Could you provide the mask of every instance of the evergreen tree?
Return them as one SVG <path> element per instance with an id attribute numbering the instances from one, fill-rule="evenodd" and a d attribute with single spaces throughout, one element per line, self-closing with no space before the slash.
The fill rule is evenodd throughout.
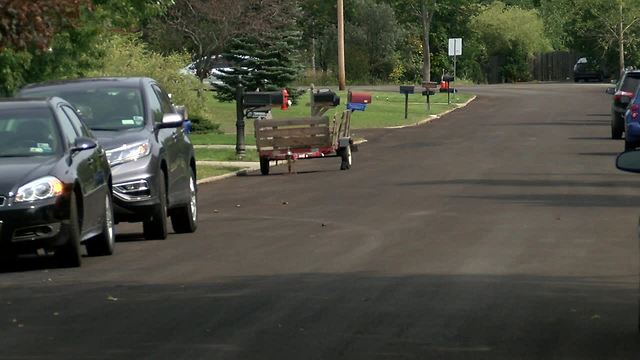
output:
<path id="1" fill-rule="evenodd" d="M 301 33 L 296 29 L 244 37 L 233 39 L 223 57 L 234 65 L 227 70 L 220 70 L 223 74 L 221 78 L 223 85 L 216 85 L 217 98 L 222 101 L 233 101 L 235 97 L 235 92 L 238 85 L 242 84 L 246 91 L 274 91 L 284 89 L 297 78 L 302 68 L 297 52 L 300 47 Z M 290 90 L 290 94 L 294 95 Z"/>

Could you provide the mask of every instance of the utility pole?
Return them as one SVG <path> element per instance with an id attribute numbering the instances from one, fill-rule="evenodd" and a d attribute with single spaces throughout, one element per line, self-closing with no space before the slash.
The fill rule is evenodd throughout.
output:
<path id="1" fill-rule="evenodd" d="M 346 90 L 345 58 L 344 37 L 344 11 L 343 0 L 337 0 L 337 12 L 338 20 L 337 18 L 338 28 L 338 72 L 339 90 Z"/>

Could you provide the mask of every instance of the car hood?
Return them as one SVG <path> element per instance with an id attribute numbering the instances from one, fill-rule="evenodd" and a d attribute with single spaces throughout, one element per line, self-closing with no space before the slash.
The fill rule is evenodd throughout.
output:
<path id="1" fill-rule="evenodd" d="M 58 156 L 51 156 L 41 157 L 22 157 L 0 158 L 0 172 L 3 176 L 0 176 L 0 194 L 7 195 L 11 192 L 15 192 L 17 188 L 29 182 L 51 174 L 53 168 L 60 159 Z"/>
<path id="2" fill-rule="evenodd" d="M 130 129 L 132 130 L 112 131 L 92 131 L 103 148 L 108 151 L 114 149 L 130 144 L 141 142 L 148 140 L 147 132 L 143 129 Z"/>

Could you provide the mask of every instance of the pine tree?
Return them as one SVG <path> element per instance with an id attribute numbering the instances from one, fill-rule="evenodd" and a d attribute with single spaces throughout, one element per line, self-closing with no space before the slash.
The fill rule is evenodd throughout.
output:
<path id="1" fill-rule="evenodd" d="M 216 85 L 217 98 L 222 101 L 235 101 L 235 92 L 238 84 L 242 84 L 246 91 L 276 91 L 285 88 L 297 78 L 302 68 L 298 55 L 299 44 L 301 40 L 301 32 L 294 30 L 285 31 L 258 36 L 246 36 L 232 40 L 223 56 L 227 60 L 233 64 L 228 70 L 221 70 L 223 85 Z"/>

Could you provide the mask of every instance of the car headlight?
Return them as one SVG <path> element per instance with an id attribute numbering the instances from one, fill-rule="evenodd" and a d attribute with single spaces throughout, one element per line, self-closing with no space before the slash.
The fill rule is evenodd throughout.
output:
<path id="1" fill-rule="evenodd" d="M 51 198 L 59 196 L 63 193 L 64 186 L 62 182 L 56 178 L 51 176 L 47 176 L 28 183 L 19 188 L 15 196 L 15 202 L 29 202 Z"/>
<path id="2" fill-rule="evenodd" d="M 119 148 L 114 149 L 106 151 L 106 154 L 110 165 L 113 166 L 124 163 L 134 161 L 149 155 L 150 153 L 151 147 L 148 141 L 144 141 L 146 142 L 142 142 L 129 145 L 125 145 Z"/>

